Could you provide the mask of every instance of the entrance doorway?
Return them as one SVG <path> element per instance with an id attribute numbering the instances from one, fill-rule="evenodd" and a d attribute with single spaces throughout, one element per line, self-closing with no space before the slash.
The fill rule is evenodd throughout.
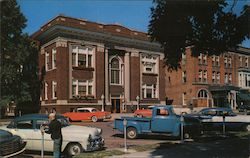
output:
<path id="1" fill-rule="evenodd" d="M 121 99 L 111 99 L 112 109 L 111 107 L 111 112 L 114 113 L 120 113 L 120 111 L 121 105 L 120 107 L 121 103 Z"/>

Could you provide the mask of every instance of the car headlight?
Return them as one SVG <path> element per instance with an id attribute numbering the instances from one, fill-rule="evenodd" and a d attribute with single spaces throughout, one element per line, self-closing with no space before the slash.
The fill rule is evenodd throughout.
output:
<path id="1" fill-rule="evenodd" d="M 102 129 L 98 129 L 98 134 L 101 135 L 102 133 Z"/>

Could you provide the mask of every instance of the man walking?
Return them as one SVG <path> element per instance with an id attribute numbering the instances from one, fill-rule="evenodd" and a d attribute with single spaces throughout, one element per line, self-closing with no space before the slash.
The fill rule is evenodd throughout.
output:
<path id="1" fill-rule="evenodd" d="M 48 131 L 45 131 L 46 133 L 51 134 L 51 139 L 52 139 L 54 143 L 53 148 L 53 154 L 54 158 L 60 158 L 61 154 L 62 137 L 61 128 L 61 123 L 56 119 L 56 115 L 55 113 L 51 113 L 49 114 L 49 118 L 50 124 L 49 122 L 49 127 Z"/>

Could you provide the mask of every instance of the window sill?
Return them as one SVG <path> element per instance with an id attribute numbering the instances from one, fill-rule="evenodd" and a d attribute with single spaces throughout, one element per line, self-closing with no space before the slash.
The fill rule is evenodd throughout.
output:
<path id="1" fill-rule="evenodd" d="M 154 76 L 158 76 L 158 74 L 156 73 L 152 73 L 154 72 L 150 73 L 152 72 L 144 72 L 141 74 L 145 75 Z"/>
<path id="2" fill-rule="evenodd" d="M 94 99 L 94 95 L 85 95 L 83 96 L 72 96 L 72 98 L 70 99 L 77 100 L 83 100 L 90 99 Z"/>
<path id="3" fill-rule="evenodd" d="M 120 84 L 110 83 L 110 85 L 115 86 L 123 86 L 123 84 Z"/>
<path id="4" fill-rule="evenodd" d="M 88 67 L 76 66 L 71 67 L 74 69 L 72 70 L 81 70 L 94 71 L 94 68 L 92 67 Z"/>

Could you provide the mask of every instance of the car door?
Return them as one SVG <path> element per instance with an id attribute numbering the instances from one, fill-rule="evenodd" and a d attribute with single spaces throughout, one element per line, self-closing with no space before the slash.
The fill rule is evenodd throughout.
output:
<path id="1" fill-rule="evenodd" d="M 89 119 L 88 115 L 89 117 L 89 110 L 85 109 L 79 109 L 77 113 L 77 115 L 80 119 L 81 120 L 88 120 Z"/>
<path id="2" fill-rule="evenodd" d="M 178 123 L 176 117 L 176 115 L 170 115 L 170 111 L 169 113 L 168 109 L 163 108 L 159 108 L 155 111 L 156 113 L 152 119 L 151 125 L 151 129 L 153 132 L 160 133 L 172 133 L 175 129 L 176 123 Z"/>
<path id="3" fill-rule="evenodd" d="M 15 135 L 19 135 L 26 143 L 27 141 L 26 148 L 27 149 L 32 150 L 33 144 L 32 133 L 33 135 L 33 121 L 31 120 L 19 120 L 14 122 L 12 123 L 14 123 L 11 130 L 11 133 Z"/>
<path id="4" fill-rule="evenodd" d="M 46 133 L 44 133 L 44 137 L 43 138 L 42 135 L 41 131 L 40 129 L 41 125 L 48 125 L 48 120 L 46 119 L 37 119 L 39 120 L 34 120 L 34 122 L 33 135 L 31 136 L 33 140 L 33 150 L 41 150 L 42 148 L 42 143 L 44 143 L 44 151 L 53 151 L 53 142 L 51 138 L 51 135 Z M 45 140 L 43 141 L 42 142 L 42 138 Z"/>

